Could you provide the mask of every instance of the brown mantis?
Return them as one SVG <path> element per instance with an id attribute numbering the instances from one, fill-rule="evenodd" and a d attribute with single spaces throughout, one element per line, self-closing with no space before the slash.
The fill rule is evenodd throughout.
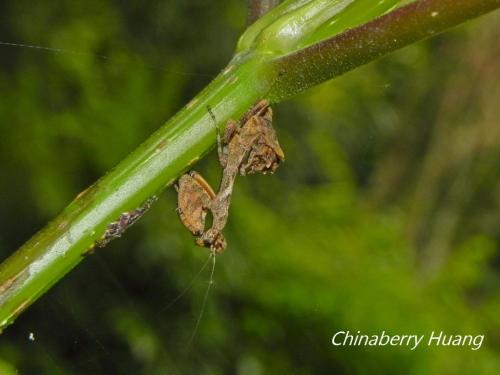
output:
<path id="1" fill-rule="evenodd" d="M 284 159 L 284 154 L 278 142 L 276 134 L 272 126 L 272 111 L 267 100 L 262 100 L 252 107 L 239 122 L 231 120 L 227 123 L 222 140 L 218 135 L 218 157 L 223 170 L 219 191 L 215 193 L 208 183 L 197 173 L 193 171 L 182 176 L 177 183 L 178 199 L 177 211 L 183 224 L 196 238 L 197 245 L 209 248 L 216 253 L 222 251 L 226 246 L 226 241 L 222 233 L 228 218 L 230 203 L 236 176 L 257 173 L 273 173 Z M 208 211 L 212 214 L 212 226 L 205 231 L 205 221 Z"/>

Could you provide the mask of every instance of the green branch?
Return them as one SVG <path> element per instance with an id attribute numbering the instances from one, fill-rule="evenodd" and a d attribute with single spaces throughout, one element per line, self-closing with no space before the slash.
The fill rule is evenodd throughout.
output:
<path id="1" fill-rule="evenodd" d="M 283 57 L 278 57 L 271 63 L 276 71 L 281 73 L 279 81 L 274 87 L 271 96 L 274 101 L 280 101 L 313 86 L 323 82 L 376 59 L 388 53 L 413 43 L 435 35 L 448 29 L 500 7 L 500 0 L 420 0 L 393 11 L 371 22 Z M 323 35 L 321 28 L 319 34 Z"/>
<path id="2" fill-rule="evenodd" d="M 371 8 L 372 0 L 288 0 L 271 10 L 249 27 L 240 39 L 236 55 L 223 72 L 177 114 L 115 168 L 92 186 L 83 192 L 55 219 L 0 265 L 0 331 L 12 322 L 17 316 L 90 253 L 95 245 L 101 245 L 122 234 L 126 227 L 139 218 L 152 201 L 151 197 L 160 193 L 213 147 L 216 140 L 216 126 L 207 110 L 209 106 L 219 126 L 223 127 L 229 118 L 237 119 L 259 99 L 267 98 L 277 102 L 401 47 L 427 37 L 499 7 L 500 0 L 423 0 L 397 10 L 364 26 L 338 34 L 386 11 L 388 7 Z M 352 9 L 367 9 L 361 13 Z M 331 38 L 323 41 L 318 38 Z M 390 7 L 398 2 L 392 1 Z"/>

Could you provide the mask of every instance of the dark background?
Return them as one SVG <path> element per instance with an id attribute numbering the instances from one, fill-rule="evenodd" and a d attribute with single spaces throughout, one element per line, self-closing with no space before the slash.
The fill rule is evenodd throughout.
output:
<path id="1" fill-rule="evenodd" d="M 500 47 L 499 14 L 493 14 L 426 42 L 416 44 L 274 107 L 276 128 L 287 159 L 274 176 L 238 177 L 226 235 L 230 246 L 217 260 L 214 281 L 197 333 L 190 343 L 210 276 L 207 266 L 183 297 L 170 306 L 170 302 L 191 282 L 208 258 L 208 252 L 195 246 L 175 214 L 176 194 L 170 187 L 149 213 L 122 238 L 90 256 L 39 300 L 0 336 L 0 374 L 47 374 L 323 374 L 492 374 L 500 372 L 499 240 L 500 236 Z M 74 197 L 122 159 L 209 82 L 230 59 L 239 34 L 244 30 L 246 10 L 244 1 L 34 1 L 17 0 L 0 3 L 0 41 L 66 49 L 58 53 L 31 48 L 0 45 L 0 254 L 3 260 L 65 207 Z M 466 347 L 421 347 L 415 351 L 397 347 L 332 347 L 331 336 L 341 329 L 371 334 L 429 334 L 434 330 L 454 334 L 485 334 L 482 348 L 474 352 Z M 195 167 L 216 187 L 220 174 L 215 152 Z"/>

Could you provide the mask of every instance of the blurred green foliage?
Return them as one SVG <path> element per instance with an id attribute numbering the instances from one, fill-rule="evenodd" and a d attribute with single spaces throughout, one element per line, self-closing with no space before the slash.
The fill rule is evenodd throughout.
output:
<path id="1" fill-rule="evenodd" d="M 191 281 L 208 258 L 207 252 L 194 246 L 191 236 L 181 225 L 175 213 L 175 193 L 171 187 L 147 215 L 121 239 L 85 260 L 0 336 L 0 372 L 31 374 L 329 374 L 333 373 L 360 374 L 492 374 L 500 372 L 500 311 L 498 246 L 500 238 L 500 113 L 498 13 L 432 40 L 415 45 L 323 85 L 294 100 L 275 106 L 275 124 L 288 159 L 274 176 L 238 177 L 227 232 L 229 247 L 217 260 L 214 285 L 209 294 L 205 312 L 191 346 L 189 340 L 201 309 L 211 267 L 206 267 L 190 289 L 171 307 L 170 303 Z M 0 41 L 68 49 L 63 53 L 0 45 L 0 228 L 0 253 L 5 258 L 60 211 L 80 191 L 104 174 L 209 82 L 229 59 L 245 21 L 244 1 L 68 1 L 4 1 L 0 6 Z M 394 348 L 332 347 L 331 336 L 338 330 L 401 334 L 428 334 L 432 331 L 487 335 L 481 350 L 447 347 Z M 195 167 L 216 186 L 220 173 L 214 153 Z"/>

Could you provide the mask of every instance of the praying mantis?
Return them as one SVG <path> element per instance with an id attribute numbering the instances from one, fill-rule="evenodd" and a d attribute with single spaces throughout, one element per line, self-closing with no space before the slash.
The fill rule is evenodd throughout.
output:
<path id="1" fill-rule="evenodd" d="M 223 251 L 227 245 L 226 240 L 222 233 L 228 219 L 230 204 L 236 176 L 257 173 L 273 173 L 284 160 L 284 153 L 279 144 L 276 133 L 272 125 L 272 111 L 267 100 L 261 100 L 248 110 L 240 121 L 228 120 L 222 139 L 218 134 L 217 140 L 218 146 L 218 156 L 222 169 L 222 177 L 218 193 L 214 191 L 201 175 L 194 171 L 188 173 L 181 176 L 176 185 L 178 196 L 178 205 L 177 209 L 181 222 L 195 237 L 195 243 L 199 246 L 205 247 L 216 253 Z M 206 230 L 206 216 L 209 211 L 212 215 L 212 226 Z"/>

